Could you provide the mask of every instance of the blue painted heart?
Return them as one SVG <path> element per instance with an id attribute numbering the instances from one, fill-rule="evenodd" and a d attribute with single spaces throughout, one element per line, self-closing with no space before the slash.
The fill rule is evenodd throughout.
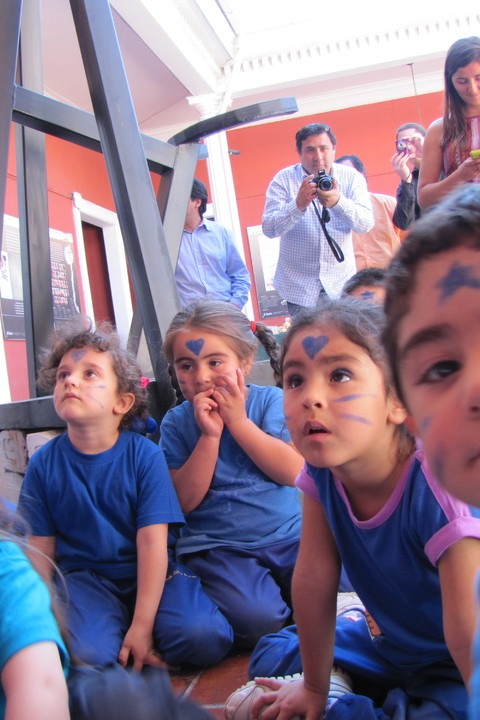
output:
<path id="1" fill-rule="evenodd" d="M 204 344 L 204 339 L 200 338 L 201 339 L 190 340 L 186 341 L 186 347 L 192 352 L 196 355 L 198 356 Z"/>
<path id="2" fill-rule="evenodd" d="M 329 341 L 329 337 L 322 335 L 317 337 L 308 336 L 302 341 L 302 345 L 306 353 L 311 360 L 326 346 Z"/>

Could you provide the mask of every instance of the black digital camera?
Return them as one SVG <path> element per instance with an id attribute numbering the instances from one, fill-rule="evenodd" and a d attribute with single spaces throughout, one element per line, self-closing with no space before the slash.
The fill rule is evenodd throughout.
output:
<path id="1" fill-rule="evenodd" d="M 397 153 L 405 153 L 409 152 L 408 146 L 408 142 L 406 140 L 400 139 L 396 141 L 396 147 Z"/>
<path id="2" fill-rule="evenodd" d="M 333 189 L 334 184 L 333 179 L 330 175 L 326 174 L 325 169 L 320 169 L 317 174 L 310 182 L 315 185 L 321 190 L 326 191 Z"/>

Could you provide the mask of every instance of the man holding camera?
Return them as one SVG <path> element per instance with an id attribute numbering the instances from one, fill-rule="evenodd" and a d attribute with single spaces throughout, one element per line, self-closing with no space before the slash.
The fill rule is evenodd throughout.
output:
<path id="1" fill-rule="evenodd" d="M 397 204 L 393 217 L 394 224 L 402 230 L 407 230 L 414 220 L 418 219 L 421 211 L 417 199 L 418 176 L 421 164 L 424 139 L 427 130 L 421 125 L 416 123 L 405 123 L 398 128 L 396 134 L 396 152 L 391 159 L 392 167 L 402 180 L 396 192 Z"/>
<path id="2" fill-rule="evenodd" d="M 345 283 L 356 271 L 351 231 L 365 232 L 373 227 L 374 219 L 365 179 L 352 168 L 334 164 L 336 139 L 328 125 L 315 123 L 302 127 L 296 134 L 296 146 L 300 163 L 280 170 L 268 186 L 262 225 L 266 237 L 280 237 L 280 251 L 273 284 L 287 304 L 290 315 L 295 315 L 304 308 L 316 306 L 323 292 L 333 297 L 339 295 Z"/>

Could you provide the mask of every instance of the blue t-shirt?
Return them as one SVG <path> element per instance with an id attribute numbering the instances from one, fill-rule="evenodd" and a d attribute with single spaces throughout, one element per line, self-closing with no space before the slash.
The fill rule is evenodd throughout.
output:
<path id="1" fill-rule="evenodd" d="M 469 710 L 469 720 L 477 720 L 480 716 L 480 625 L 477 628 L 474 644 L 473 663 L 473 669 L 470 681 L 470 694 L 471 696 Z M 479 600 L 479 608 L 480 606 L 480 574 L 477 578 L 477 592 Z"/>
<path id="2" fill-rule="evenodd" d="M 49 592 L 44 584 L 16 543 L 7 541 L 0 541 L 0 674 L 8 661 L 17 653 L 26 647 L 41 642 L 54 642 L 58 647 L 61 660 L 66 675 L 69 665 L 69 658 L 51 609 Z M 2 687 L 0 685 L 0 719 L 5 718 L 6 698 Z"/>
<path id="3" fill-rule="evenodd" d="M 162 450 L 150 440 L 134 432 L 124 431 L 111 449 L 97 454 L 84 454 L 76 449 L 65 434 L 56 437 L 35 452 L 29 463 L 20 494 L 19 511 L 30 523 L 32 536 L 54 536 L 56 540 L 56 560 L 63 572 L 75 569 L 91 569 L 111 578 L 135 578 L 137 570 L 136 534 L 139 529 L 147 525 L 184 522 Z"/>
<path id="4" fill-rule="evenodd" d="M 308 464 L 299 476 L 298 485 L 311 497 L 322 503 L 348 577 L 378 627 L 373 633 L 372 639 L 378 652 L 396 665 L 409 672 L 450 658 L 443 633 L 441 590 L 437 563 L 441 556 L 451 545 L 465 537 L 480 538 L 480 526 L 479 511 L 466 505 L 448 494 L 431 474 L 419 451 L 407 464 L 392 494 L 383 507 L 373 518 L 362 522 L 356 518 L 342 484 L 328 469 L 316 468 Z"/>
<path id="5" fill-rule="evenodd" d="M 219 454 L 210 488 L 199 506 L 186 515 L 186 525 L 177 544 L 177 554 L 182 555 L 221 545 L 243 547 L 260 547 L 299 538 L 301 514 L 297 488 L 277 484 L 258 468 L 233 438 L 226 426 L 220 440 Z M 193 405 L 187 401 L 166 413 L 161 425 L 161 443 L 170 469 L 177 469 L 183 466 L 196 446 L 201 434 L 194 417 Z M 269 435 L 286 441 L 290 440 L 283 413 L 283 392 L 277 387 L 249 385 L 246 407 L 247 417 Z"/>

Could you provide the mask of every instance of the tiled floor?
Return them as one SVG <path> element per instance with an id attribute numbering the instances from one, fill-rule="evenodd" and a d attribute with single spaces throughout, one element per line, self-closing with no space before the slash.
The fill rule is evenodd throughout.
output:
<path id="1" fill-rule="evenodd" d="M 241 653 L 237 652 L 230 655 L 219 664 L 211 668 L 193 674 L 177 673 L 171 673 L 172 686 L 176 694 L 184 694 L 190 699 L 204 707 L 214 719 L 224 720 L 223 706 L 230 693 L 248 681 L 247 673 L 249 653 Z"/>

